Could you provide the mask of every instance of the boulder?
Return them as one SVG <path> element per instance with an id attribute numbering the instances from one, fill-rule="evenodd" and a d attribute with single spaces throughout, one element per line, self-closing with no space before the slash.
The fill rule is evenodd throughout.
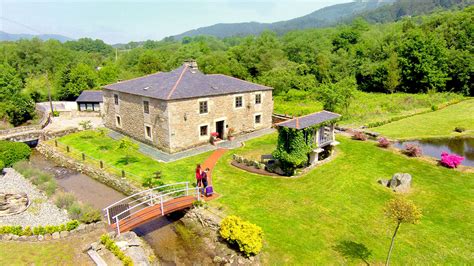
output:
<path id="1" fill-rule="evenodd" d="M 387 187 L 391 188 L 394 192 L 406 193 L 410 191 L 411 185 L 412 177 L 410 174 L 406 173 L 395 173 L 390 180 L 383 180 L 385 179 L 378 180 L 378 184 L 379 183 L 384 186 Z"/>
<path id="2" fill-rule="evenodd" d="M 50 233 L 46 233 L 45 235 L 44 233 L 44 239 L 47 240 L 51 240 L 52 239 L 52 235 Z"/>
<path id="3" fill-rule="evenodd" d="M 45 239 L 43 235 L 38 235 L 37 238 L 38 241 L 43 241 Z"/>
<path id="4" fill-rule="evenodd" d="M 52 235 L 52 239 L 59 239 L 60 237 L 60 233 L 58 232 L 54 232 Z"/>
<path id="5" fill-rule="evenodd" d="M 12 239 L 12 235 L 10 234 L 5 234 L 2 236 L 2 240 L 7 240 L 7 241 Z"/>
<path id="6" fill-rule="evenodd" d="M 60 233 L 60 237 L 63 238 L 67 237 L 68 235 L 69 237 L 69 232 L 67 231 L 61 231 Z"/>

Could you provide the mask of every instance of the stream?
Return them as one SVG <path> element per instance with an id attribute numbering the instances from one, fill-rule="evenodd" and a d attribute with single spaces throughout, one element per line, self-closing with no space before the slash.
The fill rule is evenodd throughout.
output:
<path id="1" fill-rule="evenodd" d="M 180 220 L 184 214 L 183 212 L 177 212 L 170 215 L 155 219 L 133 230 L 137 235 L 141 237 L 151 246 L 162 265 L 192 265 L 197 263 L 212 264 L 212 257 L 204 252 L 190 250 L 189 245 L 177 232 L 176 226 L 183 223 Z M 42 170 L 54 175 L 59 187 L 65 191 L 74 194 L 76 198 L 84 203 L 88 203 L 101 210 L 114 202 L 118 201 L 126 196 L 86 175 L 57 165 L 50 161 L 34 149 L 30 161 L 32 165 Z"/>

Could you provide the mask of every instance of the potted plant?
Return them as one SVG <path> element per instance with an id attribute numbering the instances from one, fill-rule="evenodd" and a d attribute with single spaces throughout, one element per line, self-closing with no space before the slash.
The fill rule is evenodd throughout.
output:
<path id="1" fill-rule="evenodd" d="M 229 128 L 228 133 L 228 139 L 229 141 L 233 141 L 235 138 L 235 134 L 234 136 L 235 132 L 235 129 L 233 128 Z"/>
<path id="2" fill-rule="evenodd" d="M 209 135 L 211 135 L 210 140 L 211 144 L 214 145 L 215 145 L 215 143 L 218 137 L 219 137 L 219 133 L 217 132 L 213 132 Z"/>

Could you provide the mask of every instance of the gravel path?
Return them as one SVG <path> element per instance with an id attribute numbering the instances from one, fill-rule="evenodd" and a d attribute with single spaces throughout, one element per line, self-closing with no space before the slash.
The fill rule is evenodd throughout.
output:
<path id="1" fill-rule="evenodd" d="M 31 203 L 27 210 L 19 214 L 0 217 L 0 225 L 19 225 L 24 226 L 55 225 L 61 224 L 67 222 L 69 219 L 66 211 L 57 208 L 53 203 L 49 202 L 46 196 L 41 193 L 38 189 L 20 174 L 11 168 L 4 168 L 5 175 L 0 175 L 0 192 L 15 193 L 23 192 L 27 194 Z"/>

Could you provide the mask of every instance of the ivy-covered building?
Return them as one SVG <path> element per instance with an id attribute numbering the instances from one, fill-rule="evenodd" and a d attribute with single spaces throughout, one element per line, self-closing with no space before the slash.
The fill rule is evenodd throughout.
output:
<path id="1" fill-rule="evenodd" d="M 339 144 L 335 139 L 334 131 L 336 122 L 342 115 L 327 111 L 319 112 L 296 118 L 279 123 L 277 126 L 279 133 L 277 148 L 273 154 L 276 159 L 279 159 L 283 166 L 289 174 L 296 168 L 313 164 L 326 157 L 331 153 L 332 147 Z"/>

